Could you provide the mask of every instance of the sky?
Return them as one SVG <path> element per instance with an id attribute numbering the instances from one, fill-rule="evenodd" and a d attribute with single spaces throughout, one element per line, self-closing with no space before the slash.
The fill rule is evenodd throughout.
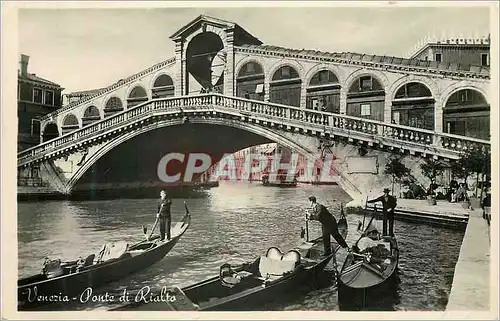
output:
<path id="1" fill-rule="evenodd" d="M 235 22 L 266 44 L 298 49 L 305 49 L 335 52 L 353 52 L 406 57 L 414 45 L 429 35 L 452 37 L 463 35 L 487 36 L 490 30 L 489 11 L 488 7 L 364 7 L 338 7 L 266 7 L 226 8 L 220 7 L 164 8 L 86 9 L 20 9 L 18 17 L 18 52 L 30 56 L 28 72 L 61 84 L 65 89 L 64 93 L 104 87 L 149 67 L 154 64 L 174 56 L 174 44 L 168 37 L 201 14 Z"/>

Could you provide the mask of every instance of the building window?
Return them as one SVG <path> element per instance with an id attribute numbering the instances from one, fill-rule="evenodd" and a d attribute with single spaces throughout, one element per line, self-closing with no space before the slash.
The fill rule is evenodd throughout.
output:
<path id="1" fill-rule="evenodd" d="M 40 136 L 40 120 L 36 119 L 32 119 L 31 122 L 31 135 L 34 136 Z"/>
<path id="2" fill-rule="evenodd" d="M 43 94 L 42 90 L 35 88 L 33 90 L 33 102 L 42 104 L 43 102 Z"/>
<path id="3" fill-rule="evenodd" d="M 361 116 L 370 116 L 371 114 L 371 105 L 369 104 L 361 104 Z"/>
<path id="4" fill-rule="evenodd" d="M 440 62 L 442 61 L 442 54 L 440 53 L 436 53 L 435 56 L 435 61 Z"/>
<path id="5" fill-rule="evenodd" d="M 49 90 L 46 90 L 45 93 L 45 97 L 44 104 L 47 105 L 54 105 L 54 92 Z"/>
<path id="6" fill-rule="evenodd" d="M 488 59 L 488 54 L 481 54 L 481 65 L 484 66 L 489 66 Z"/>
<path id="7" fill-rule="evenodd" d="M 372 90 L 372 77 L 370 76 L 363 76 L 365 77 L 360 77 L 360 90 L 363 91 L 367 91 Z"/>

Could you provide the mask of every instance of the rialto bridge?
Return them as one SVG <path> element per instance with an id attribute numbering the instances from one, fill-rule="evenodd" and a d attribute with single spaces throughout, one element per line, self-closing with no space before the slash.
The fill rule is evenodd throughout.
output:
<path id="1" fill-rule="evenodd" d="M 70 193 L 76 188 L 87 188 L 93 184 L 129 180 L 157 180 L 156 164 L 165 153 L 172 151 L 205 151 L 219 158 L 224 154 L 254 145 L 273 141 L 313 159 L 321 158 L 327 145 L 337 159 L 336 169 L 340 184 L 352 197 L 386 186 L 388 179 L 382 172 L 388 157 L 396 152 L 412 170 L 415 177 L 425 181 L 417 165 L 426 157 L 456 159 L 465 149 L 489 146 L 489 111 L 490 73 L 488 68 L 354 53 L 332 53 L 281 48 L 264 44 L 235 23 L 204 16 L 200 16 L 170 37 L 175 42 L 175 56 L 59 109 L 41 120 L 41 144 L 18 154 L 18 175 L 25 176 L 38 175 L 53 188 L 64 193 Z M 360 146 L 366 151 L 359 154 Z"/>

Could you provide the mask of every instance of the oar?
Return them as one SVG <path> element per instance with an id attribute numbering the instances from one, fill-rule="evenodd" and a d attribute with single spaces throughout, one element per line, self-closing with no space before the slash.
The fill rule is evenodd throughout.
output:
<path id="1" fill-rule="evenodd" d="M 156 219 L 150 234 L 148 239 L 150 239 L 152 237 L 153 233 L 156 228 L 157 225 L 159 221 L 159 215 L 157 215 Z M 162 203 L 158 212 L 158 214 L 160 214 L 163 206 L 163 203 Z"/>
<path id="2" fill-rule="evenodd" d="M 360 233 L 364 231 L 365 222 L 367 207 L 368 200 L 368 196 L 367 196 L 365 204 L 363 220 L 363 222 L 359 221 L 358 222 L 357 232 L 361 232 Z"/>

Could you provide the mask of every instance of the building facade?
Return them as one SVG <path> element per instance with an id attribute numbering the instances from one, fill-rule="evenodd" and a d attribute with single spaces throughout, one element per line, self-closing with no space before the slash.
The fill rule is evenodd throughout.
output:
<path id="1" fill-rule="evenodd" d="M 472 89 L 466 89 L 453 93 L 442 107 L 443 121 L 443 132 L 487 140 L 490 134 L 490 107 L 483 95 Z M 439 63 L 455 64 L 465 66 L 475 66 L 490 67 L 490 35 L 487 37 L 479 38 L 460 38 L 428 41 L 418 49 L 410 58 Z M 431 93 L 423 88 L 409 88 L 404 92 L 398 92 L 396 98 L 412 95 L 413 92 L 422 91 L 419 96 L 428 96 L 426 107 L 424 102 L 415 109 L 412 108 L 412 104 L 408 104 L 403 115 L 393 107 L 393 119 L 402 124 L 407 124 L 407 119 L 413 119 L 412 115 L 421 115 L 415 119 L 421 119 L 424 128 L 432 129 L 433 115 L 432 111 L 434 102 Z"/>
<path id="2" fill-rule="evenodd" d="M 41 131 L 39 118 L 48 114 L 60 108 L 62 104 L 61 95 L 63 88 L 58 84 L 40 77 L 35 74 L 28 72 L 29 56 L 21 54 L 18 73 L 18 91 L 17 95 L 18 101 L 18 151 L 23 150 L 38 145 L 40 142 Z M 48 140 L 60 135 L 56 126 L 46 131 L 42 140 Z"/>

